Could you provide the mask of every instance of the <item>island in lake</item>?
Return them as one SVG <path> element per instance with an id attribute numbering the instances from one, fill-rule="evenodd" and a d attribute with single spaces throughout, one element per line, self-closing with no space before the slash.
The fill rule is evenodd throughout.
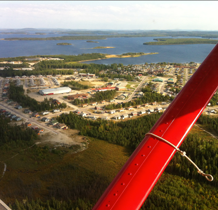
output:
<path id="1" fill-rule="evenodd" d="M 207 39 L 197 38 L 180 38 L 176 39 L 170 38 L 157 38 L 159 39 L 155 39 L 154 38 L 155 42 L 146 42 L 142 44 L 145 45 L 170 45 L 187 44 L 217 44 L 218 40 Z"/>
<path id="2" fill-rule="evenodd" d="M 108 46 L 98 46 L 91 49 L 103 49 L 114 48 L 116 47 Z"/>
<path id="3" fill-rule="evenodd" d="M 57 45 L 73 45 L 70 43 L 57 43 Z"/>
<path id="4" fill-rule="evenodd" d="M 88 40 L 85 42 L 92 43 L 100 43 L 97 41 Z"/>

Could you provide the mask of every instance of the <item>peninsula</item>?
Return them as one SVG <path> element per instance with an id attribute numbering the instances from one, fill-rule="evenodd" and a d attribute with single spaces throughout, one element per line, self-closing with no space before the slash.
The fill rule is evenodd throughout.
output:
<path id="1" fill-rule="evenodd" d="M 217 44 L 218 40 L 207 39 L 197 38 L 180 38 L 176 39 L 170 38 L 157 38 L 159 39 L 155 39 L 154 38 L 155 42 L 146 42 L 142 44 L 145 45 L 170 45 L 187 44 Z"/>
<path id="2" fill-rule="evenodd" d="M 85 42 L 92 43 L 100 43 L 97 41 L 88 40 Z"/>
<path id="3" fill-rule="evenodd" d="M 110 54 L 100 54 L 103 55 L 104 55 L 104 57 L 102 56 L 100 59 L 100 57 L 98 58 L 86 60 L 83 60 L 77 61 L 81 63 L 82 62 L 92 61 L 97 60 L 107 59 L 114 58 L 124 58 L 135 57 L 139 57 L 145 55 L 151 55 L 158 54 L 158 52 L 145 53 L 141 52 L 137 53 L 133 53 L 129 52 L 130 53 L 125 53 L 120 55 Z"/>

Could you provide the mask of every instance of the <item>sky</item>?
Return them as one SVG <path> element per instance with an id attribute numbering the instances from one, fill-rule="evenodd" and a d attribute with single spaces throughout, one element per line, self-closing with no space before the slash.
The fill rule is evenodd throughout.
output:
<path id="1" fill-rule="evenodd" d="M 218 30 L 218 23 L 217 25 L 218 15 L 217 9 L 218 7 L 218 1 L 0 1 L 0 29 L 40 28 L 82 29 L 95 30 L 146 30 L 210 30 L 214 31 Z"/>

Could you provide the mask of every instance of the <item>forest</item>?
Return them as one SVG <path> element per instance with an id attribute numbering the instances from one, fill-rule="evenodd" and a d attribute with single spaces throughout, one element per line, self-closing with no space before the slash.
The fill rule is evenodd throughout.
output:
<path id="1" fill-rule="evenodd" d="M 78 90 L 87 89 L 90 87 L 87 85 L 83 85 L 78 82 L 72 81 L 63 81 L 65 82 L 61 83 L 61 86 L 64 87 L 68 86 L 69 87 L 74 90 Z"/>
<path id="2" fill-rule="evenodd" d="M 5 118 L 4 116 L 0 116 L 0 143 L 1 147 L 4 147 L 5 144 L 13 144 L 23 146 L 29 146 L 33 144 L 34 142 L 38 137 L 35 131 L 34 131 L 30 129 L 23 129 L 22 127 L 15 124 L 16 125 L 11 125 L 9 124 L 10 120 L 9 118 Z"/>
<path id="3" fill-rule="evenodd" d="M 141 208 L 141 210 L 193 210 L 216 210 L 218 206 L 217 176 L 218 164 L 217 145 L 214 139 L 206 137 L 198 132 L 188 135 L 180 148 L 188 153 L 186 154 L 204 171 L 213 175 L 215 180 L 211 183 L 205 180 L 205 178 L 199 175 L 194 167 L 184 158 L 179 154 L 175 155 L 152 191 Z M 109 183 L 108 179 L 97 174 L 86 171 L 86 179 L 81 172 L 79 176 L 83 181 L 79 185 L 67 182 L 50 187 L 50 198 L 45 200 L 38 198 L 34 199 L 26 198 L 25 202 L 20 199 L 9 205 L 15 210 L 23 210 L 27 209 L 36 210 L 40 209 L 45 210 L 49 209 L 54 210 L 91 210 L 94 205 Z M 145 133 L 149 131 L 153 124 L 160 116 L 160 114 L 154 114 L 129 121 L 117 123 L 113 123 L 102 121 L 87 121 L 72 113 L 68 114 L 63 114 L 58 120 L 67 123 L 72 128 L 80 129 L 85 126 L 87 127 L 81 130 L 83 135 L 96 136 L 105 140 L 117 144 L 124 144 L 130 153 L 135 149 L 133 149 L 143 138 Z M 53 171 L 53 178 L 59 178 L 59 183 L 63 177 L 68 180 L 68 176 L 72 181 L 72 169 L 76 174 L 76 170 L 81 170 L 78 165 L 73 165 L 68 161 L 68 165 L 64 166 L 57 166 L 56 174 Z M 133 142 L 131 132 L 138 132 L 143 129 L 142 135 L 137 136 L 138 139 Z M 48 180 L 47 174 L 44 179 Z M 112 140 L 113 138 L 117 141 Z"/>
<path id="4" fill-rule="evenodd" d="M 217 105 L 218 99 L 218 95 L 216 92 L 211 99 L 209 103 L 212 105 L 210 106 L 214 106 Z"/>
<path id="5" fill-rule="evenodd" d="M 150 127 L 157 121 L 162 114 L 155 114 L 147 115 L 143 117 L 137 119 L 120 122 L 116 123 L 112 121 L 98 120 L 97 121 L 87 120 L 71 112 L 67 114 L 62 115 L 57 118 L 58 121 L 66 124 L 70 129 L 76 129 L 80 130 L 80 135 L 88 136 L 100 139 L 116 144 L 131 148 L 132 152 L 136 148 L 144 136 L 144 134 L 148 132 Z"/>
<path id="6" fill-rule="evenodd" d="M 27 108 L 28 108 L 32 111 L 37 111 L 37 112 L 41 111 L 52 110 L 56 108 L 66 108 L 66 104 L 64 103 L 58 104 L 60 105 L 54 104 L 52 102 L 52 98 L 49 99 L 45 98 L 43 102 L 39 102 L 32 98 L 27 95 L 24 94 L 24 90 L 22 86 L 15 86 L 11 81 L 10 85 L 9 94 L 9 98 L 19 103 L 22 107 Z"/>

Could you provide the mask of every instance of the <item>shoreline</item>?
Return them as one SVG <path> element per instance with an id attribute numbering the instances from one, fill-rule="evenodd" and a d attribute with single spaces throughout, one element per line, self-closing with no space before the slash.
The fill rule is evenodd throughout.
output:
<path id="1" fill-rule="evenodd" d="M 91 61 L 100 60 L 104 60 L 112 58 L 124 58 L 135 57 L 139 57 L 144 55 L 148 55 L 159 54 L 158 52 L 155 52 L 151 53 L 146 53 L 138 55 L 118 55 L 112 54 L 108 55 L 107 54 L 105 58 L 101 58 L 88 60 L 78 61 L 78 63 L 81 63 Z"/>

